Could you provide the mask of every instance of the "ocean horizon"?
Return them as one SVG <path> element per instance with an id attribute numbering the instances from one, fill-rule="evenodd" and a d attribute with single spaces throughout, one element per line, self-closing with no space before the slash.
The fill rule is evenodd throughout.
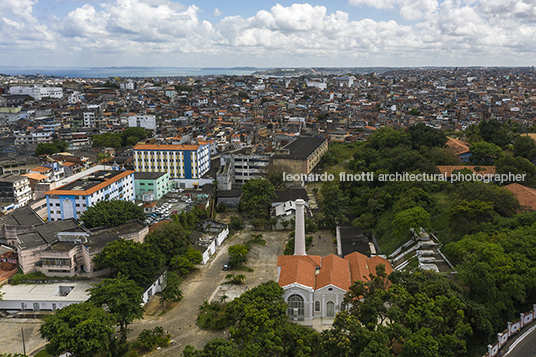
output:
<path id="1" fill-rule="evenodd" d="M 43 75 L 74 78 L 97 78 L 120 77 L 164 77 L 187 76 L 246 75 L 250 75 L 256 71 L 264 70 L 267 68 L 244 67 L 223 68 L 219 67 L 148 67 L 144 66 L 106 67 L 37 67 L 27 66 L 23 67 L 9 66 L 0 66 L 0 73 L 7 75 Z"/>

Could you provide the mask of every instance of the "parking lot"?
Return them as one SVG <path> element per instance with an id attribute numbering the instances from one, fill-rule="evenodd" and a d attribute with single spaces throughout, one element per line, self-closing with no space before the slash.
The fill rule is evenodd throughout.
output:
<path id="1" fill-rule="evenodd" d="M 151 213 L 146 213 L 146 218 L 145 223 L 151 225 L 161 221 L 170 220 L 173 214 L 178 214 L 183 211 L 190 211 L 197 203 L 197 202 L 190 193 L 186 193 L 181 189 L 175 189 L 170 191 L 159 200 Z"/>

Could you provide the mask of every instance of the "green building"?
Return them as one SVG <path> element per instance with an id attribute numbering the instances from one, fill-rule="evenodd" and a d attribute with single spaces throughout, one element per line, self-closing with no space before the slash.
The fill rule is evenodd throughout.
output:
<path id="1" fill-rule="evenodd" d="M 135 195 L 135 199 L 141 201 L 154 201 L 158 200 L 168 192 L 170 188 L 170 182 L 169 173 L 165 172 L 135 172 L 134 175 Z"/>

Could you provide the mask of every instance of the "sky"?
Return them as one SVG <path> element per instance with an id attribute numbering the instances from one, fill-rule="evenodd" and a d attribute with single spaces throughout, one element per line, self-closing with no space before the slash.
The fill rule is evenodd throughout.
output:
<path id="1" fill-rule="evenodd" d="M 534 66 L 536 61 L 536 0 L 320 0 L 308 2 L 243 0 L 224 1 L 204 0 L 179 2 L 172 0 L 0 0 L 0 65 L 5 66 L 100 67 L 119 66 L 220 67 L 375 67 L 382 66 L 405 67 L 434 66 Z"/>

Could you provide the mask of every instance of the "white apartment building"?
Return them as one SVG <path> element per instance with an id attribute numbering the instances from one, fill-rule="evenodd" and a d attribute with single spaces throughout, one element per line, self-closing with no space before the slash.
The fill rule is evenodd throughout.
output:
<path id="1" fill-rule="evenodd" d="M 48 131 L 14 131 L 15 145 L 36 145 L 40 143 L 53 143 L 53 138 L 54 132 Z"/>
<path id="2" fill-rule="evenodd" d="M 87 128 L 92 128 L 96 126 L 96 116 L 95 112 L 84 112 L 83 115 L 83 126 Z"/>
<path id="3" fill-rule="evenodd" d="M 128 123 L 129 127 L 141 127 L 145 129 L 153 130 L 156 129 L 156 119 L 154 115 L 136 115 L 134 116 L 130 116 L 128 119 Z"/>
<path id="4" fill-rule="evenodd" d="M 92 173 L 68 184 L 47 192 L 46 193 L 48 217 L 49 221 L 57 221 L 72 218 L 79 219 L 80 214 L 87 210 L 87 208 L 103 200 L 119 200 L 134 201 L 135 197 L 134 186 L 134 171 L 110 171 L 100 170 Z"/>
<path id="5" fill-rule="evenodd" d="M 18 95 L 25 94 L 32 96 L 36 100 L 41 100 L 46 97 L 51 98 L 55 98 L 59 99 L 63 98 L 63 87 L 44 87 L 43 84 L 23 84 L 19 85 L 10 87 L 10 94 L 14 95 Z"/>
<path id="6" fill-rule="evenodd" d="M 73 104 L 77 103 L 81 101 L 82 95 L 80 92 L 76 91 L 75 91 L 69 95 L 68 98 L 68 102 L 69 104 Z"/>

